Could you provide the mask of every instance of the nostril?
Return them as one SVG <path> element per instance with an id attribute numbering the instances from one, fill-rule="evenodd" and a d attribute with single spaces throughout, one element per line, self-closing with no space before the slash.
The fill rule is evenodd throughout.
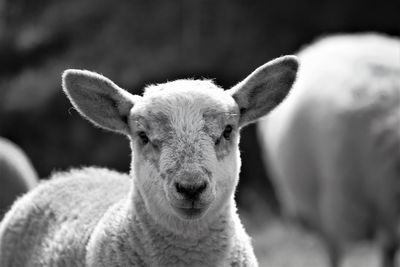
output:
<path id="1" fill-rule="evenodd" d="M 207 187 L 207 183 L 205 182 L 199 185 L 184 185 L 179 183 L 175 183 L 175 187 L 177 192 L 181 194 L 186 198 L 191 199 L 196 199 Z"/>
<path id="2" fill-rule="evenodd" d="M 207 183 L 205 182 L 203 182 L 199 187 L 198 189 L 199 193 L 202 193 L 207 187 Z"/>
<path id="3" fill-rule="evenodd" d="M 181 184 L 177 183 L 175 183 L 175 187 L 177 192 L 179 193 L 183 193 L 184 192 L 184 188 Z"/>

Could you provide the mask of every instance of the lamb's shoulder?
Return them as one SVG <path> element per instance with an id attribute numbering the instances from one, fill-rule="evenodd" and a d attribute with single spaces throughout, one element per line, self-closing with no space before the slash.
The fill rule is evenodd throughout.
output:
<path id="1" fill-rule="evenodd" d="M 107 169 L 91 168 L 85 168 L 80 170 L 73 170 L 56 174 L 48 181 L 43 182 L 35 189 L 18 200 L 6 216 L 0 228 L 0 256 L 8 264 L 22 266 L 27 264 L 31 266 L 48 265 L 56 266 L 61 265 L 82 266 L 84 262 L 86 244 L 94 227 L 109 207 L 128 193 L 130 181 L 128 176 Z M 23 253 L 15 253 L 15 251 L 23 251 Z"/>
<path id="2" fill-rule="evenodd" d="M 259 266 L 253 250 L 250 236 L 246 232 L 240 221 L 236 221 L 234 225 L 235 229 L 234 231 L 235 235 L 232 241 L 232 246 L 231 251 L 229 255 L 228 261 L 232 267 L 254 267 Z"/>
<path id="3" fill-rule="evenodd" d="M 104 266 L 115 266 L 119 265 L 124 266 L 147 266 L 143 260 L 146 254 L 145 253 L 140 238 L 144 233 L 140 232 L 142 224 L 138 222 L 136 216 L 131 211 L 132 206 L 129 204 L 129 197 L 120 200 L 107 210 L 107 211 L 95 227 L 88 242 L 87 249 L 86 260 L 87 266 L 99 267 Z"/>

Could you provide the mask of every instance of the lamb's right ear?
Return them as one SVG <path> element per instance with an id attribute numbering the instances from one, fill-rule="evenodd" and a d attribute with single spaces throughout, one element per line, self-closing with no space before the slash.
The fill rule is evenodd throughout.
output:
<path id="1" fill-rule="evenodd" d="M 129 134 L 128 116 L 130 111 L 134 104 L 140 97 L 133 95 L 119 87 L 110 80 L 99 74 L 84 70 L 76 70 L 70 69 L 63 72 L 62 81 L 63 89 L 71 102 L 81 115 L 96 125 L 106 129 L 118 132 L 125 134 Z"/>

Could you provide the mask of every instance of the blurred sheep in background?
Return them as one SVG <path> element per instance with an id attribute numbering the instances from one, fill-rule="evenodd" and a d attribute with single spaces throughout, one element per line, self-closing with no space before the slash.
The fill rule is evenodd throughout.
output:
<path id="1" fill-rule="evenodd" d="M 15 144 L 8 140 L 0 137 L 0 221 L 4 214 L 11 206 L 11 205 L 17 198 L 19 196 L 33 188 L 37 184 L 38 180 L 37 174 L 30 161 L 22 149 Z"/>
<path id="2" fill-rule="evenodd" d="M 348 246 L 355 241 L 370 239 L 377 239 L 383 251 L 381 266 L 390 267 L 395 266 L 395 257 L 399 242 L 398 235 L 398 228 L 400 216 L 400 39 L 376 34 L 357 34 L 325 37 L 299 52 L 300 68 L 295 85 L 286 99 L 258 125 L 259 136 L 263 149 L 265 162 L 270 170 L 284 213 L 288 216 L 299 220 L 304 224 L 320 233 L 328 248 L 331 266 L 339 266 Z"/>

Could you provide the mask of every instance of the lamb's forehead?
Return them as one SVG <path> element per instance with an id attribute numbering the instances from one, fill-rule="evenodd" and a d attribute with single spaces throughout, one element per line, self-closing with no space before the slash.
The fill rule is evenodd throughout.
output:
<path id="1" fill-rule="evenodd" d="M 238 123 L 239 108 L 231 95 L 210 81 L 206 80 L 179 80 L 162 84 L 147 87 L 143 96 L 139 102 L 137 102 L 131 112 L 133 122 L 147 130 L 161 134 L 165 130 L 168 132 L 194 133 L 203 130 L 206 124 L 209 132 L 216 131 L 225 124 L 229 123 L 234 125 Z"/>
<path id="2" fill-rule="evenodd" d="M 155 85 L 151 85 L 146 88 L 140 106 L 143 112 L 158 113 L 171 114 L 177 111 L 198 112 L 206 114 L 233 113 L 237 113 L 237 106 L 234 100 L 229 94 L 209 80 L 177 80 L 175 81 Z"/>

